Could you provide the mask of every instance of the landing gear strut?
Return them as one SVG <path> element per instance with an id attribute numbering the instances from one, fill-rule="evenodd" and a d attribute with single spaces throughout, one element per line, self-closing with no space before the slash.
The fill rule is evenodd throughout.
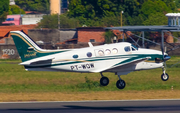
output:
<path id="1" fill-rule="evenodd" d="M 120 75 L 118 75 L 119 79 L 116 83 L 117 88 L 122 89 L 124 89 L 126 85 L 125 81 L 120 78 Z"/>
<path id="2" fill-rule="evenodd" d="M 106 77 L 102 75 L 104 74 L 100 73 L 102 78 L 100 80 L 100 84 L 103 86 L 107 86 L 109 83 L 109 79 Z"/>
<path id="3" fill-rule="evenodd" d="M 165 72 L 165 68 L 163 66 L 162 70 L 163 68 L 163 75 L 162 73 L 161 78 L 163 81 L 167 81 L 169 79 L 169 75 L 166 73 Z"/>

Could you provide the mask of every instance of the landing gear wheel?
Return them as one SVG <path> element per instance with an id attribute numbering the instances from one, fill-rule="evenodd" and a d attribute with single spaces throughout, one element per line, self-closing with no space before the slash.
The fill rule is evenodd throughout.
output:
<path id="1" fill-rule="evenodd" d="M 117 88 L 122 89 L 124 89 L 126 85 L 125 81 L 123 80 L 118 80 L 116 83 Z"/>
<path id="2" fill-rule="evenodd" d="M 106 77 L 102 77 L 100 80 L 100 84 L 103 86 L 107 86 L 109 83 L 109 79 Z"/>
<path id="3" fill-rule="evenodd" d="M 164 72 L 161 76 L 161 78 L 163 81 L 167 81 L 169 78 L 169 76 L 166 72 L 164 75 Z"/>

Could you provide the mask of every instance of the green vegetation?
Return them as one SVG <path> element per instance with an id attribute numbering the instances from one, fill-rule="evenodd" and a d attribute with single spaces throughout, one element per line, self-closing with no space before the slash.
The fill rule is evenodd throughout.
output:
<path id="1" fill-rule="evenodd" d="M 105 39 L 105 43 L 112 43 L 112 38 L 113 40 L 114 35 L 112 31 L 109 30 L 105 32 L 104 35 Z"/>
<path id="2" fill-rule="evenodd" d="M 6 18 L 7 13 L 8 15 L 9 5 L 9 0 L 0 0 L 0 25 L 2 21 L 3 22 Z"/>
<path id="3" fill-rule="evenodd" d="M 69 0 L 69 5 L 68 9 L 69 9 L 66 14 L 62 14 L 67 18 L 63 21 L 63 17 L 60 17 L 61 23 L 60 21 L 61 24 L 66 23 L 73 23 L 73 25 L 75 25 L 75 27 L 84 26 L 84 25 L 89 27 L 100 26 L 102 27 L 107 26 L 105 27 L 114 26 L 120 26 L 121 24 L 121 11 L 123 11 L 122 18 L 122 24 L 125 25 L 166 25 L 167 23 L 167 17 L 164 15 L 167 13 L 177 12 L 177 8 L 175 4 L 174 0 Z M 54 23 L 53 22 L 47 23 L 48 22 L 43 20 L 46 20 L 51 21 L 54 16 L 53 14 L 51 18 L 51 16 L 45 16 L 42 21 L 41 21 L 39 26 L 41 27 L 54 28 Z M 72 27 L 74 28 L 74 26 L 69 26 L 72 24 L 63 24 L 65 25 L 61 25 L 61 28 L 68 28 Z M 70 21 L 71 18 L 76 21 Z M 57 19 L 56 18 L 56 23 L 57 23 Z M 55 28 L 57 28 L 57 25 L 56 26 Z M 22 0 L 17 0 L 20 1 Z"/>
<path id="4" fill-rule="evenodd" d="M 70 18 L 65 15 L 66 14 L 62 15 L 52 14 L 54 15 L 44 15 L 42 20 L 41 21 L 40 23 L 39 21 L 38 28 L 48 28 L 57 29 L 58 27 L 58 23 L 57 25 L 58 21 L 58 15 L 60 19 L 60 28 L 75 28 L 80 26 L 78 20 L 74 18 Z"/>
<path id="5" fill-rule="evenodd" d="M 68 11 L 60 17 L 61 22 L 59 23 L 63 24 L 65 21 L 65 25 L 61 25 L 61 28 L 72 28 L 81 26 L 85 26 L 85 25 L 89 27 L 98 26 L 104 27 L 105 26 L 120 26 L 121 24 L 121 11 L 124 11 L 122 18 L 123 18 L 122 24 L 125 25 L 160 25 L 167 24 L 167 17 L 165 17 L 166 12 L 167 13 L 178 12 L 179 5 L 179 1 L 177 0 L 68 0 L 69 4 L 68 7 Z M 49 7 L 50 5 L 49 0 L 15 0 L 16 4 L 24 10 L 29 11 L 35 11 L 48 14 L 50 13 L 50 9 Z M 50 16 L 44 16 L 43 20 L 40 23 L 39 28 L 41 27 L 52 28 L 59 28 L 54 23 L 56 22 L 57 25 L 57 19 L 53 19 L 54 17 L 58 18 L 58 16 L 52 15 L 52 17 Z M 51 22 L 47 22 L 47 21 L 51 21 Z"/>
<path id="6" fill-rule="evenodd" d="M 50 11 L 49 7 L 50 9 L 49 0 L 15 0 L 16 4 L 22 8 L 23 10 L 28 11 L 35 11 L 43 13 L 49 13 Z"/>
<path id="7" fill-rule="evenodd" d="M 9 10 L 8 15 L 17 14 L 25 14 L 25 11 L 18 6 L 16 5 L 11 5 L 10 7 L 9 5 Z"/>
<path id="8" fill-rule="evenodd" d="M 14 93 L 23 92 L 25 93 L 32 92 L 36 93 L 41 92 L 76 92 L 87 91 L 85 92 L 94 91 L 119 91 L 119 89 L 117 89 L 115 85 L 118 78 L 114 73 L 104 73 L 104 77 L 105 76 L 109 77 L 110 81 L 110 83 L 107 87 L 100 86 L 99 81 L 100 77 L 101 77 L 99 73 L 80 73 L 58 72 L 37 72 L 33 71 L 31 72 L 25 71 L 23 66 L 18 65 L 17 62 L 21 62 L 18 60 L 1 60 L 0 63 L 0 92 L 3 93 Z M 127 75 L 123 75 L 122 77 L 126 82 L 126 87 L 124 91 L 134 90 L 138 91 L 147 90 L 170 90 L 172 85 L 175 89 L 180 90 L 179 74 L 180 72 L 179 67 L 180 69 L 180 64 L 179 64 L 171 68 L 168 68 L 167 73 L 170 75 L 170 79 L 168 81 L 164 82 L 161 80 L 160 75 L 162 74 L 162 70 L 160 69 L 147 70 L 141 71 L 133 72 Z M 180 60 L 180 57 L 172 57 L 172 59 L 171 60 L 167 62 L 167 66 L 169 67 Z"/>

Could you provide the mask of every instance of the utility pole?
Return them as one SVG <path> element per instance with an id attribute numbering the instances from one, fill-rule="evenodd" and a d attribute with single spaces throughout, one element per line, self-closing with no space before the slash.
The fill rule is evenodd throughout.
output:
<path id="1" fill-rule="evenodd" d="M 125 12 L 121 11 L 121 28 L 122 26 L 122 14 Z"/>
<path id="2" fill-rule="evenodd" d="M 57 16 L 58 14 L 58 29 L 60 29 L 60 16 L 58 12 Z"/>
<path id="3" fill-rule="evenodd" d="M 61 0 L 59 0 L 58 7 L 59 5 L 59 11 L 57 15 L 58 15 L 58 29 L 60 29 L 60 18 L 61 6 Z"/>

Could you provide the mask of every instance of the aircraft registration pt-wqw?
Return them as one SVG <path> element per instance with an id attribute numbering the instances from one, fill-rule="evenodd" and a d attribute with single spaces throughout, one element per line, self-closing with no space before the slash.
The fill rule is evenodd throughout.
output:
<path id="1" fill-rule="evenodd" d="M 100 73 L 101 75 L 100 84 L 103 86 L 107 86 L 109 83 L 109 79 L 101 74 L 104 72 L 111 72 L 116 74 L 119 78 L 116 84 L 117 88 L 122 89 L 126 86 L 126 82 L 119 77 L 122 75 L 126 75 L 131 72 L 135 71 L 152 69 L 159 68 L 163 68 L 163 73 L 161 76 L 162 81 L 167 81 L 169 77 L 167 73 L 165 73 L 165 62 L 171 58 L 164 52 L 164 48 L 162 51 L 154 50 L 150 49 L 138 48 L 130 43 L 126 42 L 122 42 L 97 46 L 93 46 L 89 41 L 89 47 L 82 48 L 76 49 L 67 49 L 53 50 L 49 50 L 41 49 L 29 36 L 24 33 L 20 31 L 12 31 L 10 32 L 22 61 L 23 62 L 19 64 L 24 66 L 27 71 L 60 71 L 69 72 L 92 73 Z M 145 62 L 147 61 L 156 61 L 154 62 Z"/>

